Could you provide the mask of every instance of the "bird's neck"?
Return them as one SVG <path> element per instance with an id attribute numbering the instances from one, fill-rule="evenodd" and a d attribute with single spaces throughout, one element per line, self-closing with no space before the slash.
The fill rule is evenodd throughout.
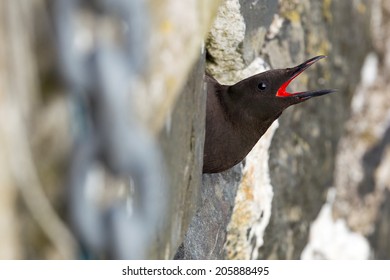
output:
<path id="1" fill-rule="evenodd" d="M 260 138 L 280 115 L 281 113 L 265 118 L 261 115 L 263 114 L 255 115 L 251 110 L 247 110 L 244 108 L 249 108 L 254 104 L 240 104 L 240 106 L 234 101 L 228 93 L 228 86 L 220 90 L 217 95 L 219 103 L 223 112 L 224 119 L 220 122 L 225 122 L 224 127 L 230 127 L 234 132 L 235 130 L 234 136 L 240 138 L 240 141 L 248 145 L 255 145 Z"/>
<path id="2" fill-rule="evenodd" d="M 207 172 L 218 172 L 234 165 L 242 161 L 251 150 L 272 123 L 274 120 L 262 121 L 253 120 L 243 115 L 238 115 L 230 110 L 223 95 L 226 94 L 226 87 L 217 84 L 216 90 L 208 92 L 207 110 L 206 119 L 206 132 L 204 156 L 204 166 L 211 166 L 214 168 L 203 170 Z"/>

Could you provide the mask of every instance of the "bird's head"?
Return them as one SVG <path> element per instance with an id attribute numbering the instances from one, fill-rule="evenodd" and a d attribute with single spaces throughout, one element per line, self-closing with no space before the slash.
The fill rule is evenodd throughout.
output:
<path id="1" fill-rule="evenodd" d="M 290 68 L 270 70 L 250 77 L 239 82 L 229 87 L 228 93 L 231 104 L 227 104 L 230 108 L 232 104 L 235 107 L 245 108 L 244 112 L 237 112 L 262 121 L 269 119 L 275 119 L 289 106 L 305 101 L 311 98 L 335 92 L 335 90 L 326 89 L 292 93 L 287 91 L 288 85 L 299 75 L 305 70 L 319 60 L 326 56 L 317 56 L 306 61 L 298 66 Z"/>

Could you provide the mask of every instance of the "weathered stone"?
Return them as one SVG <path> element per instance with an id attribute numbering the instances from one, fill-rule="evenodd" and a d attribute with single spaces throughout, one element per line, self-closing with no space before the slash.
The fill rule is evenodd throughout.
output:
<path id="1" fill-rule="evenodd" d="M 310 223 L 317 215 L 325 199 L 327 190 L 333 179 L 334 164 L 338 140 L 341 135 L 343 124 L 347 116 L 345 107 L 348 102 L 348 95 L 344 93 L 350 85 L 346 85 L 344 80 L 338 75 L 338 66 L 332 62 L 339 57 L 345 65 L 348 58 L 340 58 L 336 51 L 346 38 L 332 31 L 338 28 L 328 28 L 327 23 L 332 26 L 341 25 L 345 28 L 347 23 L 340 23 L 342 13 L 346 20 L 345 11 L 354 15 L 355 10 L 345 7 L 340 7 L 339 1 L 330 7 L 323 3 L 308 1 L 292 4 L 288 1 L 282 1 L 281 8 L 281 14 L 286 20 L 281 30 L 280 35 L 266 43 L 265 52 L 269 54 L 272 66 L 276 68 L 287 66 L 283 62 L 298 63 L 308 57 L 320 54 L 329 55 L 329 60 L 318 64 L 316 69 L 310 69 L 305 75 L 299 78 L 308 88 L 333 87 L 339 88 L 341 94 L 332 95 L 319 99 L 288 109 L 280 118 L 280 126 L 275 135 L 270 150 L 270 165 L 271 181 L 274 188 L 274 196 L 271 219 L 264 238 L 264 245 L 260 250 L 260 258 L 298 259 L 307 241 Z M 364 54 L 367 50 L 363 47 L 356 51 L 354 64 L 361 65 Z M 360 67 L 347 69 L 348 76 L 359 76 Z M 331 9 L 334 16 L 333 22 L 326 22 L 330 20 L 324 15 L 327 9 Z M 362 31 L 358 36 L 354 38 L 356 45 L 362 36 L 370 36 Z M 364 26 L 366 19 L 362 18 L 355 24 Z M 302 89 L 303 85 L 295 81 L 296 89 Z"/>
<path id="2" fill-rule="evenodd" d="M 162 195 L 171 199 L 167 222 L 151 247 L 149 258 L 206 259 L 231 259 L 390 258 L 389 231 L 389 168 L 390 164 L 389 139 L 389 99 L 385 97 L 389 90 L 389 22 L 390 6 L 388 1 L 334 1 L 250 0 L 200 1 L 148 0 L 146 20 L 149 24 L 147 71 L 136 78 L 134 97 L 140 123 L 157 135 L 164 154 L 170 191 Z M 67 94 L 58 99 L 51 97 L 63 91 L 58 84 L 55 43 L 52 39 L 44 0 L 26 1 L 4 1 L 4 15 L 2 51 L 1 108 L 2 117 L 0 152 L 4 201 L 0 211 L 8 229 L 1 233 L 1 243 L 8 245 L 1 258 L 45 258 L 76 257 L 72 238 L 49 207 L 61 235 L 53 234 L 52 223 L 45 223 L 47 212 L 24 206 L 39 200 L 28 200 L 25 185 L 35 196 L 42 186 L 56 210 L 64 208 L 63 183 L 70 142 L 69 122 L 75 122 L 67 114 Z M 244 162 L 221 174 L 201 175 L 202 166 L 206 94 L 203 79 L 205 67 L 222 83 L 231 84 L 256 73 L 272 68 L 290 67 L 320 53 L 329 56 L 300 76 L 291 86 L 294 90 L 337 87 L 339 93 L 309 101 L 288 109 L 255 147 Z M 203 40 L 211 25 L 217 8 L 222 2 L 218 17 L 203 47 Z M 39 162 L 18 173 L 18 163 L 26 160 Z M 17 213 L 17 199 L 24 195 L 25 199 Z M 93 32 L 86 37 L 99 31 L 92 20 Z M 39 49 L 36 53 L 32 51 L 36 43 Z M 20 14 L 29 15 L 17 20 Z"/>
<path id="3" fill-rule="evenodd" d="M 339 38 L 339 42 L 344 43 L 336 50 L 347 56 L 359 57 L 351 63 L 345 63 L 344 69 L 355 64 L 359 72 L 350 70 L 342 76 L 348 78 L 348 83 L 343 83 L 344 86 L 348 86 L 353 96 L 349 108 L 351 115 L 345 125 L 345 129 L 338 148 L 336 160 L 336 167 L 334 176 L 335 198 L 331 206 L 333 210 L 334 224 L 344 222 L 352 232 L 370 244 L 369 254 L 357 254 L 361 258 L 388 259 L 390 250 L 388 233 L 390 229 L 388 221 L 389 209 L 389 176 L 390 158 L 389 154 L 390 134 L 389 123 L 390 105 L 388 96 L 389 86 L 389 79 L 388 70 L 390 66 L 388 56 L 389 28 L 389 19 L 384 2 L 379 1 L 363 2 L 351 7 L 351 18 L 355 18 L 359 24 L 348 27 L 344 25 L 341 27 L 345 35 L 349 33 L 352 38 L 358 38 L 364 34 L 366 39 L 361 38 L 363 44 L 356 48 L 346 48 L 352 39 Z M 323 254 L 325 259 L 331 257 L 325 253 L 329 245 L 324 243 L 320 246 L 316 236 L 311 236 L 308 246 L 317 243 L 316 252 Z M 371 14 L 372 31 L 369 35 L 366 25 Z M 363 67 L 360 66 L 360 55 L 366 56 Z M 338 254 L 332 258 L 345 258 L 345 254 Z M 368 53 L 367 46 L 373 45 L 373 52 Z M 339 20 L 343 20 L 340 15 L 336 15 Z M 360 25 L 360 33 L 356 28 Z M 367 51 L 361 53 L 362 48 Z M 356 243 L 354 247 L 360 247 Z"/>
<path id="4" fill-rule="evenodd" d="M 369 49 L 369 43 L 364 43 L 358 48 L 351 47 L 362 41 L 366 42 L 370 36 L 367 27 L 369 19 L 368 7 L 364 3 L 356 6 L 351 3 L 343 2 L 281 1 L 278 15 L 274 17 L 268 12 L 267 16 L 257 18 L 252 16 L 251 11 L 265 4 L 265 11 L 273 11 L 274 3 L 267 1 L 240 1 L 240 10 L 242 15 L 228 15 L 228 11 L 235 14 L 237 2 L 227 1 L 220 11 L 216 24 L 230 18 L 237 19 L 234 31 L 223 33 L 223 24 L 217 25 L 218 32 L 211 32 L 208 45 L 209 70 L 222 82 L 231 84 L 242 78 L 243 64 L 247 64 L 258 55 L 268 60 L 272 68 L 281 68 L 295 65 L 312 56 L 324 54 L 329 56 L 328 60 L 320 63 L 302 75 L 292 86 L 294 90 L 302 90 L 306 88 L 332 87 L 339 88 L 341 94 L 324 97 L 289 109 L 280 118 L 279 127 L 270 143 L 268 172 L 271 179 L 271 190 L 273 197 L 269 223 L 261 224 L 255 217 L 262 217 L 259 208 L 250 206 L 251 200 L 248 196 L 248 190 L 263 190 L 267 187 L 257 180 L 250 183 L 243 179 L 251 173 L 245 173 L 253 168 L 245 166 L 238 189 L 231 222 L 227 230 L 226 255 L 211 250 L 211 239 L 221 233 L 221 229 L 214 225 L 200 240 L 194 232 L 197 227 L 191 225 L 182 250 L 184 258 L 262 258 L 295 259 L 300 258 L 301 253 L 307 242 L 311 222 L 315 219 L 325 201 L 327 191 L 332 183 L 338 142 L 348 115 L 351 96 L 359 80 L 360 69 L 365 55 Z M 194 218 L 196 226 L 207 220 L 208 211 L 202 211 Z M 258 153 L 255 149 L 248 155 L 248 159 L 256 154 L 269 153 L 267 148 Z M 267 232 L 264 234 L 253 234 L 257 225 Z M 249 225 L 233 221 L 243 213 L 241 222 L 247 220 Z M 228 36 L 232 36 L 233 45 L 226 45 Z M 231 65 L 229 61 L 224 61 L 226 57 L 238 62 Z M 344 21 L 348 19 L 354 18 L 353 26 Z M 236 191 L 226 180 L 226 187 Z M 271 202 L 272 196 L 268 200 L 262 201 L 263 205 Z M 246 28 L 241 28 L 242 18 Z M 264 239 L 264 244 L 257 253 L 258 246 L 263 244 Z M 229 5 L 235 8 L 225 10 Z M 215 34 L 225 34 L 221 38 Z M 244 40 L 241 34 L 245 30 Z M 223 215 L 232 215 L 229 211 Z M 260 185 L 254 188 L 255 183 Z"/>
<path id="5" fill-rule="evenodd" d="M 180 247 L 175 257 L 177 259 L 225 259 L 224 245 L 226 241 L 227 229 L 232 213 L 235 198 L 238 185 L 241 179 L 241 165 L 238 165 L 227 171 L 217 174 L 207 174 L 203 175 L 201 193 L 201 201 L 199 202 L 198 209 L 191 222 L 183 243 Z"/>
<path id="6" fill-rule="evenodd" d="M 193 68 L 175 106 L 160 135 L 160 140 L 161 146 L 165 154 L 166 164 L 166 168 L 169 175 L 170 194 L 164 194 L 170 198 L 171 203 L 169 214 L 169 221 L 165 228 L 166 232 L 161 236 L 167 236 L 169 239 L 164 242 L 160 241 L 156 244 L 156 249 L 152 257 L 155 258 L 172 258 L 182 240 L 189 226 L 191 219 L 197 208 L 201 190 L 201 174 L 203 159 L 204 131 L 205 119 L 206 90 L 203 78 L 205 65 L 204 56 L 202 54 L 200 59 Z"/>
<path id="7" fill-rule="evenodd" d="M 139 87 L 136 91 L 136 109 L 141 120 L 154 132 L 158 132 L 162 127 L 166 118 L 168 118 L 173 107 L 185 82 L 191 68 L 199 56 L 199 50 L 206 35 L 214 19 L 220 0 L 204 0 L 200 1 L 196 0 L 185 1 L 165 0 L 147 0 L 149 21 L 151 30 L 148 48 L 148 62 L 149 70 L 140 79 Z M 184 55 L 186 59 L 182 59 Z"/>

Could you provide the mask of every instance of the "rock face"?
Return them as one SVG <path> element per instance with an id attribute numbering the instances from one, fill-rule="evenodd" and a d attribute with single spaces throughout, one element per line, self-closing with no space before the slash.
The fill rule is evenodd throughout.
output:
<path id="1" fill-rule="evenodd" d="M 358 5 L 345 1 L 301 2 L 280 1 L 279 11 L 272 1 L 225 1 L 220 10 L 216 21 L 207 41 L 208 69 L 220 82 L 232 84 L 247 74 L 251 75 L 264 69 L 246 67 L 259 58 L 268 62 L 272 68 L 289 67 L 318 54 L 328 55 L 328 59 L 309 71 L 292 85 L 295 89 L 329 87 L 338 88 L 339 94 L 310 101 L 302 105 L 290 108 L 279 118 L 279 127 L 271 132 L 268 140 L 262 139 L 259 143 L 260 148 L 254 148 L 243 164 L 240 175 L 225 173 L 218 175 L 202 175 L 210 180 L 203 180 L 202 200 L 179 252 L 180 258 L 279 259 L 299 259 L 308 242 L 310 228 L 323 206 L 328 205 L 318 219 L 330 215 L 327 232 L 330 239 L 339 230 L 333 231 L 332 227 L 336 228 L 348 221 L 344 236 L 334 236 L 336 241 L 332 253 L 327 254 L 327 241 L 316 247 L 317 256 L 305 251 L 304 258 L 369 258 L 369 250 L 383 252 L 377 244 L 383 245 L 388 228 L 385 218 L 387 213 L 379 214 L 380 209 L 386 210 L 386 179 L 380 174 L 382 185 L 370 196 L 381 197 L 379 201 L 373 198 L 358 199 L 354 204 L 349 195 L 350 186 L 340 178 L 348 178 L 349 162 L 359 163 L 352 145 L 339 143 L 340 138 L 350 137 L 348 131 L 342 132 L 350 115 L 351 101 L 360 85 L 362 65 L 372 46 L 369 25 L 372 10 L 384 10 L 376 4 L 363 2 Z M 360 184 L 366 186 L 380 162 L 388 168 L 384 158 L 387 140 L 384 127 L 376 138 L 379 143 L 370 156 L 364 158 L 365 165 L 358 171 L 349 171 L 368 174 L 366 181 Z M 224 186 L 227 199 L 237 192 L 231 211 L 227 212 L 222 199 L 209 194 L 219 190 L 221 180 L 225 181 Z M 355 220 L 371 230 L 366 231 L 352 226 L 352 212 L 358 209 L 356 217 L 369 216 L 368 220 Z M 380 112 L 382 127 L 386 126 L 389 109 L 383 100 Z M 337 187 L 335 199 L 325 204 L 328 190 L 334 183 Z M 223 32 L 224 23 L 229 20 L 235 22 L 233 27 Z M 349 245 L 360 249 L 342 253 L 342 247 Z M 355 160 L 342 157 L 348 152 L 354 155 Z M 332 216 L 339 217 L 343 213 L 345 220 L 333 220 Z M 370 250 L 367 241 L 364 237 L 369 237 L 372 243 Z M 365 205 L 373 210 L 368 211 L 361 204 L 368 199 Z M 313 231 L 309 240 L 317 240 Z M 210 219 L 210 212 L 214 215 L 218 220 Z M 356 234 L 357 238 L 348 238 L 349 234 Z M 240 15 L 237 15 L 237 5 L 240 5 Z M 347 197 L 349 207 L 343 206 Z M 380 97 L 385 98 L 382 87 Z M 230 222 L 226 227 L 226 214 Z M 353 19 L 353 25 L 345 21 Z M 345 193 L 345 198 L 341 199 L 341 193 Z M 349 120 L 354 124 L 361 121 Z M 354 240 L 350 245 L 346 240 Z M 217 224 L 210 225 L 210 220 Z M 220 249 L 223 242 L 224 251 Z"/>
<path id="2" fill-rule="evenodd" d="M 390 107 L 388 95 L 390 76 L 390 6 L 389 1 L 229 0 L 201 1 L 150 0 L 141 2 L 147 13 L 138 19 L 149 36 L 142 34 L 142 55 L 148 57 L 143 68 L 132 80 L 131 89 L 137 123 L 150 133 L 162 150 L 169 188 L 160 198 L 169 203 L 166 218 L 143 254 L 153 259 L 365 259 L 369 258 L 390 259 L 390 176 Z M 8 24 L 1 24 L 1 39 L 0 50 L 1 92 L 0 165 L 3 172 L 0 179 L 0 220 L 6 221 L 6 230 L 0 232 L 0 258 L 80 258 L 80 250 L 75 233 L 71 231 L 64 209 L 71 206 L 64 198 L 64 188 L 74 132 L 68 128 L 82 126 L 67 105 L 72 100 L 56 76 L 60 67 L 56 59 L 57 50 L 47 23 L 53 16 L 49 4 L 42 0 L 32 3 L 18 0 L 1 4 L 0 13 Z M 242 163 L 220 174 L 202 174 L 206 94 L 203 76 L 206 70 L 222 83 L 232 84 L 244 78 L 271 68 L 287 68 L 319 54 L 329 56 L 300 76 L 291 86 L 294 91 L 321 88 L 338 88 L 338 93 L 309 101 L 288 109 L 270 128 Z M 109 33 L 109 26 L 118 22 L 108 21 L 90 6 L 89 13 L 80 12 L 80 23 L 88 23 L 79 30 L 76 45 L 85 52 L 92 48 L 99 31 Z M 105 189 L 115 189 L 117 178 L 103 180 Z M 130 200 L 135 197 L 130 187 Z M 100 189 L 95 187 L 94 199 Z"/>
<path id="3" fill-rule="evenodd" d="M 175 256 L 175 259 L 221 259 L 225 258 L 225 254 L 224 245 L 226 241 L 227 230 L 231 217 L 237 189 L 241 180 L 241 166 L 235 166 L 229 170 L 218 174 L 204 175 L 202 180 L 201 197 L 196 213 L 192 218 L 184 240 Z"/>
<path id="4" fill-rule="evenodd" d="M 171 115 L 160 135 L 161 146 L 166 155 L 166 160 L 167 170 L 170 174 L 169 183 L 172 186 L 170 196 L 172 202 L 169 215 L 171 224 L 165 228 L 169 235 L 168 244 L 157 244 L 166 248 L 161 251 L 170 252 L 165 256 L 158 250 L 155 252 L 159 258 L 172 258 L 176 251 L 177 245 L 181 242 L 184 235 L 187 231 L 189 223 L 197 208 L 200 197 L 201 175 L 203 157 L 204 131 L 206 96 L 205 87 L 203 80 L 205 62 L 203 53 L 202 58 L 193 68 Z M 176 155 L 170 158 L 171 153 Z"/>

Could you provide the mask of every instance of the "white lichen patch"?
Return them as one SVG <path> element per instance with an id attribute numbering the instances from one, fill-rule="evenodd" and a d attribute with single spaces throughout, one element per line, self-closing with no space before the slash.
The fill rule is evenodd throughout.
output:
<path id="1" fill-rule="evenodd" d="M 378 73 L 378 68 L 379 60 L 378 56 L 374 53 L 370 53 L 366 58 L 364 62 L 363 66 L 361 70 L 361 86 L 362 90 L 357 90 L 353 98 L 351 106 L 353 112 L 356 113 L 362 110 L 364 106 L 366 98 L 367 99 L 370 92 L 366 89 L 373 85 L 377 77 Z"/>
<path id="2" fill-rule="evenodd" d="M 337 155 L 335 176 L 336 200 L 334 204 L 333 213 L 335 217 L 345 219 L 350 229 L 368 236 L 373 233 L 383 199 L 385 189 L 390 187 L 386 181 L 389 168 L 386 150 L 380 151 L 386 148 L 385 135 L 390 126 L 390 100 L 388 96 L 389 88 L 389 79 L 379 67 L 378 59 L 375 54 L 368 54 L 361 72 L 361 80 L 352 101 L 352 114 L 345 127 L 345 134 L 340 141 Z M 378 153 L 375 149 L 381 152 L 376 163 L 371 158 L 373 153 Z M 372 169 L 373 174 L 367 171 L 368 167 Z M 385 67 L 390 70 L 390 65 Z"/>
<path id="3" fill-rule="evenodd" d="M 273 188 L 271 184 L 269 172 L 269 149 L 274 134 L 278 126 L 278 121 L 275 121 L 254 147 L 246 158 L 245 165 L 243 172 L 243 177 L 239 187 L 235 201 L 235 204 L 231 221 L 228 227 L 228 232 L 225 250 L 228 259 L 257 259 L 258 255 L 258 250 L 263 244 L 263 240 L 264 232 L 270 220 L 273 194 Z"/>
<path id="4" fill-rule="evenodd" d="M 312 224 L 310 231 L 309 241 L 302 253 L 301 258 L 306 260 L 311 259 L 327 259 L 334 260 L 349 259 L 347 260 L 355 259 L 364 260 L 369 258 L 370 254 L 370 248 L 368 240 L 361 234 L 351 231 L 347 226 L 345 220 L 340 219 L 334 220 L 332 216 L 332 208 L 335 195 L 335 189 L 333 188 L 328 191 L 328 201 L 323 206 L 316 220 Z"/>
<path id="5" fill-rule="evenodd" d="M 246 25 L 245 24 L 244 19 L 240 12 L 240 4 L 238 0 L 226 0 L 220 7 L 212 29 L 210 31 L 207 42 L 207 50 L 212 62 L 207 64 L 207 71 L 217 79 L 220 83 L 231 83 L 234 76 L 234 72 L 238 71 L 244 68 L 244 61 L 240 49 L 240 44 L 244 41 Z"/>
<path id="6" fill-rule="evenodd" d="M 239 81 L 240 80 L 242 80 L 259 73 L 263 72 L 267 70 L 270 70 L 270 66 L 262 59 L 263 58 L 257 57 L 245 68 L 235 73 L 236 77 L 235 79 Z"/>
<path id="7" fill-rule="evenodd" d="M 266 35 L 267 39 L 270 40 L 274 39 L 280 32 L 281 29 L 285 20 L 284 18 L 277 14 L 275 14 L 272 22 Z"/>

